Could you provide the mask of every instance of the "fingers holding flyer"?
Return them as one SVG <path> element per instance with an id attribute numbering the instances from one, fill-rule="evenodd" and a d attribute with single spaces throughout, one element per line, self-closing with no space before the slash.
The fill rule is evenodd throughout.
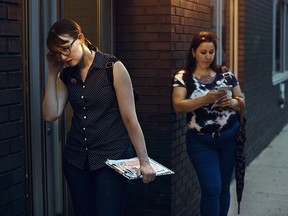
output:
<path id="1" fill-rule="evenodd" d="M 129 159 L 111 160 L 107 159 L 106 164 L 125 177 L 131 180 L 136 179 L 143 178 L 143 177 L 140 173 L 140 165 L 138 157 L 136 157 Z M 156 172 L 156 176 L 166 175 L 175 174 L 174 172 L 161 164 L 150 158 L 149 159 L 150 163 L 155 172 Z"/>

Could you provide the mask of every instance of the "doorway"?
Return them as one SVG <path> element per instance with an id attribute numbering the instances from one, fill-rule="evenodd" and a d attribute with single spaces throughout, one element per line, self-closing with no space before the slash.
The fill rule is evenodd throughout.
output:
<path id="1" fill-rule="evenodd" d="M 85 0 L 81 1 L 77 0 L 63 0 L 60 8 L 61 13 L 60 18 L 67 18 L 75 20 L 81 27 L 82 31 L 85 36 L 92 44 L 96 46 L 102 51 L 108 53 L 114 53 L 114 7 L 113 0 Z M 61 121 L 61 125 L 59 128 L 61 136 L 61 143 L 65 144 L 65 135 L 69 130 L 73 113 L 70 105 L 68 104 L 65 110 L 65 114 L 63 116 Z M 73 216 L 73 208 L 68 188 L 63 177 L 63 215 L 68 216 Z"/>
<path id="2" fill-rule="evenodd" d="M 103 52 L 114 53 L 114 14 L 113 16 L 114 0 L 53 0 L 49 1 L 43 0 L 36 1 L 32 0 L 28 0 L 23 6 L 24 27 L 22 32 L 25 36 L 23 42 L 23 49 L 25 66 L 22 72 L 27 79 L 25 86 L 25 105 L 26 121 L 25 128 L 26 132 L 25 153 L 26 167 L 27 187 L 26 191 L 27 195 L 27 214 L 41 216 L 72 216 L 73 212 L 68 190 L 62 174 L 62 149 L 65 142 L 65 134 L 69 130 L 72 113 L 71 108 L 68 106 L 61 118 L 57 121 L 52 123 L 44 123 L 42 115 L 42 103 L 48 71 L 45 59 L 45 55 L 47 51 L 46 42 L 48 31 L 51 26 L 57 19 L 64 18 L 70 18 L 79 23 L 86 37 Z"/>

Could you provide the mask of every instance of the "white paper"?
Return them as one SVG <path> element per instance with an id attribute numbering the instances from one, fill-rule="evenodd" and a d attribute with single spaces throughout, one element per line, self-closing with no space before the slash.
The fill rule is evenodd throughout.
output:
<path id="1" fill-rule="evenodd" d="M 135 179 L 142 178 L 142 176 L 137 174 L 140 167 L 140 165 L 138 157 L 128 159 L 112 160 L 107 159 L 106 164 L 125 177 L 129 179 Z M 150 163 L 155 172 L 156 172 L 156 176 L 166 175 L 175 174 L 174 172 L 161 164 L 150 158 L 149 159 Z"/>

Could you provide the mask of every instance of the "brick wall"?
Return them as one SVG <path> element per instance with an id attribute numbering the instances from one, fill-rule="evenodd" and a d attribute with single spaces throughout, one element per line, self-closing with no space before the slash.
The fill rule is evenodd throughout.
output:
<path id="1" fill-rule="evenodd" d="M 186 122 L 185 115 L 175 115 L 173 112 L 172 117 L 172 135 L 171 140 L 172 166 L 177 174 L 172 179 L 172 215 L 199 215 L 199 211 L 200 191 L 196 174 L 192 165 L 186 154 L 185 133 L 186 135 Z M 172 37 L 171 42 L 173 46 L 171 50 L 173 54 L 173 70 L 176 69 L 176 71 L 183 67 L 186 57 L 187 51 L 189 48 L 191 40 L 194 34 L 199 31 L 207 30 L 211 27 L 210 1 L 201 1 L 201 3 L 197 3 L 194 1 L 190 1 L 172 1 L 172 7 L 171 14 L 172 20 L 171 24 L 172 28 Z"/>
<path id="2" fill-rule="evenodd" d="M 23 85 L 21 57 L 22 44 L 21 33 L 21 0 L 0 0 L 0 99 L 1 97 L 0 104 L 0 215 L 6 216 L 13 215 L 25 215 L 25 191 L 24 148 L 24 140 L 23 136 L 24 130 L 23 118 L 24 114 L 23 99 Z"/>
<path id="3" fill-rule="evenodd" d="M 186 126 L 185 115 L 175 115 L 171 106 L 171 88 L 172 74 L 183 66 L 193 33 L 205 29 L 209 29 L 211 16 L 209 5 L 210 1 L 204 1 L 200 3 L 190 0 L 183 1 L 149 0 L 122 0 L 121 4 L 115 1 L 116 20 L 116 54 L 124 63 L 131 75 L 133 84 L 140 93 L 140 99 L 137 105 L 137 111 L 145 136 L 150 156 L 175 171 L 176 175 L 157 178 L 152 184 L 144 185 L 139 182 L 133 182 L 130 189 L 127 210 L 127 215 L 184 215 L 199 215 L 198 210 L 200 194 L 197 178 L 186 153 L 185 138 Z"/>
<path id="4" fill-rule="evenodd" d="M 125 0 L 120 3 L 115 0 L 116 6 L 116 33 L 115 37 L 116 45 L 116 54 L 124 63 L 131 75 L 133 84 L 139 92 L 140 98 L 137 104 L 137 111 L 140 122 L 143 129 L 150 157 L 154 158 L 161 163 L 170 167 L 170 123 L 171 119 L 170 98 L 170 88 L 167 86 L 170 84 L 171 60 L 171 39 L 170 8 L 169 1 L 147 0 L 148 1 L 136 0 L 129 1 Z M 132 183 L 129 197 L 127 215 L 161 215 L 170 215 L 171 208 L 170 204 L 171 198 L 171 176 L 165 176 L 155 180 L 153 184 L 144 185 L 139 181 Z"/>
<path id="5" fill-rule="evenodd" d="M 248 139 L 247 144 L 247 153 L 249 162 L 253 160 L 271 141 L 287 122 L 288 117 L 287 104 L 285 108 L 281 109 L 278 103 L 279 91 L 279 85 L 275 86 L 272 85 L 272 43 L 273 5 L 273 1 L 262 0 L 260 1 L 247 0 L 245 1 L 239 2 L 241 10 L 241 20 L 244 20 L 242 25 L 246 27 L 241 32 L 241 45 L 243 52 L 241 50 L 242 62 L 238 67 L 243 69 L 244 90 L 246 97 L 247 109 L 246 109 L 248 121 L 247 126 Z M 288 87 L 286 81 L 286 99 Z M 265 16 L 260 16 L 260 14 L 265 14 Z"/>

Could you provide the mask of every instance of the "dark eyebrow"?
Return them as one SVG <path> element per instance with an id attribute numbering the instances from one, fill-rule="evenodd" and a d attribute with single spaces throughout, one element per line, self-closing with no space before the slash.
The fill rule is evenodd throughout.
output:
<path id="1" fill-rule="evenodd" d="M 202 51 L 208 52 L 215 51 L 215 49 L 205 50 L 207 49 L 201 49 L 200 52 L 204 52 Z"/>

